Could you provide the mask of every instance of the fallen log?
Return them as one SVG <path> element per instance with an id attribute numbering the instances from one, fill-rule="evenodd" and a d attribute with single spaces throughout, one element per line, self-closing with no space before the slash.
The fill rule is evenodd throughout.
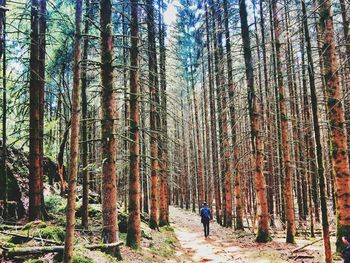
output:
<path id="1" fill-rule="evenodd" d="M 54 240 L 46 239 L 35 236 L 31 236 L 23 235 L 15 233 L 8 232 L 4 231 L 0 231 L 0 234 L 10 235 L 13 236 L 27 240 L 34 240 L 43 242 L 53 244 L 60 245 L 63 243 Z"/>
<path id="2" fill-rule="evenodd" d="M 17 256 L 32 255 L 51 253 L 63 253 L 64 249 L 64 248 L 63 244 L 59 246 L 53 246 L 31 247 L 17 247 L 9 248 L 2 246 L 3 252 L 3 256 L 6 258 L 12 258 Z M 102 244 L 95 244 L 83 246 L 87 249 L 95 250 L 98 249 L 102 250 L 107 249 L 116 248 L 122 245 L 124 243 L 122 242 L 114 242 L 116 243 Z"/>
<path id="3" fill-rule="evenodd" d="M 3 230 L 19 230 L 23 229 L 24 225 L 6 225 L 2 224 L 1 226 L 0 224 L 0 229 Z"/>
<path id="4" fill-rule="evenodd" d="M 291 251 L 293 253 L 294 253 L 303 249 L 318 242 L 323 240 L 323 238 L 319 238 L 321 239 L 314 240 L 314 241 L 303 246 L 297 248 Z"/>

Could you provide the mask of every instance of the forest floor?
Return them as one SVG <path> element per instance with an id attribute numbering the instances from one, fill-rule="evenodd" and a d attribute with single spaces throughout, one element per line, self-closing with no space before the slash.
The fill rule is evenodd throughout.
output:
<path id="1" fill-rule="evenodd" d="M 203 230 L 200 218 L 197 214 L 174 207 L 170 207 L 170 216 L 171 224 L 174 228 L 176 236 L 179 242 L 179 246 L 176 253 L 176 257 L 183 258 L 181 262 L 277 262 L 324 262 L 323 253 L 323 244 L 322 240 L 301 250 L 296 253 L 291 252 L 295 249 L 310 243 L 320 238 L 312 239 L 305 239 L 305 237 L 297 237 L 295 245 L 285 243 L 284 233 L 277 231 L 273 233 L 273 241 L 266 244 L 259 244 L 254 241 L 254 234 L 247 231 L 236 231 L 222 227 L 215 222 L 210 224 L 210 236 L 206 240 L 203 235 Z M 342 262 L 340 257 L 333 262 Z"/>
<path id="2" fill-rule="evenodd" d="M 156 263 L 195 262 L 211 262 L 216 263 L 227 262 L 324 262 L 323 255 L 323 243 L 318 229 L 317 238 L 310 238 L 299 234 L 296 239 L 296 244 L 286 244 L 284 231 L 271 230 L 273 241 L 265 244 L 259 244 L 253 241 L 255 236 L 248 228 L 244 231 L 234 231 L 234 229 L 224 228 L 215 222 L 210 224 L 210 236 L 206 240 L 203 235 L 203 230 L 199 215 L 195 213 L 171 206 L 170 211 L 170 226 L 161 227 L 157 230 L 151 230 L 143 221 L 141 225 L 142 231 L 142 237 L 141 249 L 135 251 L 123 245 L 121 249 L 122 261 L 118 261 L 105 253 L 98 251 L 91 251 L 83 248 L 84 244 L 98 243 L 101 229 L 97 228 L 91 233 L 76 231 L 74 251 L 75 258 L 74 263 L 111 263 L 116 262 L 121 263 Z M 10 232 L 25 235 L 43 237 L 63 242 L 64 238 L 64 217 L 63 211 L 60 216 L 55 219 L 45 223 L 36 224 L 25 230 L 15 230 Z M 42 242 L 31 240 L 18 240 L 0 231 L 0 256 L 2 246 L 9 247 L 17 247 L 40 246 Z M 40 258 L 32 257 L 20 258 L 16 260 L 12 259 L 4 262 L 61 262 L 52 252 Z M 99 225 L 100 216 L 91 217 L 91 225 Z M 125 242 L 126 233 L 119 233 L 120 240 Z M 309 245 L 304 249 L 294 252 L 292 251 L 303 246 Z M 335 258 L 334 262 L 342 262 L 341 257 Z M 334 235 L 331 242 L 334 250 Z M 60 205 L 64 208 L 64 202 Z M 79 229 L 79 218 L 77 224 Z M 91 205 L 91 209 L 96 206 Z"/>

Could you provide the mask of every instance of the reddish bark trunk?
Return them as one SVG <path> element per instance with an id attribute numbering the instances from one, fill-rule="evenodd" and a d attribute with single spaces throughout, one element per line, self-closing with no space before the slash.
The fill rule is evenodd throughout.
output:
<path id="1" fill-rule="evenodd" d="M 102 218 L 103 222 L 102 237 L 102 241 L 105 243 L 111 243 L 116 242 L 118 238 L 117 233 L 117 199 L 116 176 L 116 150 L 115 123 L 117 118 L 116 105 L 114 86 L 113 67 L 112 62 L 114 58 L 113 49 L 112 22 L 112 0 L 100 0 L 100 19 L 101 29 L 100 33 L 101 39 L 101 82 L 102 86 L 101 91 L 101 121 L 102 171 Z"/>

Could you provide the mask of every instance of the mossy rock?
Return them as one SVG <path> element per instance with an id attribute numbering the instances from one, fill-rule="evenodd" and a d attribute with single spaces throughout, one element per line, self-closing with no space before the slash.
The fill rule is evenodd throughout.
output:
<path id="1" fill-rule="evenodd" d="M 126 213 L 119 212 L 118 215 L 118 228 L 121 233 L 127 233 L 128 216 Z"/>
<path id="2" fill-rule="evenodd" d="M 141 230 L 141 234 L 143 238 L 150 240 L 153 240 L 153 236 L 152 238 L 151 233 L 147 233 L 145 230 Z"/>
<path id="3" fill-rule="evenodd" d="M 88 216 L 91 218 L 101 218 L 102 214 L 102 209 L 100 204 L 89 204 L 88 211 Z M 79 203 L 77 207 L 76 205 L 76 217 L 82 217 L 82 210 L 83 208 L 81 204 Z"/>
<path id="4" fill-rule="evenodd" d="M 43 228 L 38 230 L 38 235 L 39 235 L 43 238 L 47 239 L 51 239 L 59 242 L 63 242 L 65 238 L 65 231 L 61 228 L 57 226 L 49 226 L 45 228 Z"/>

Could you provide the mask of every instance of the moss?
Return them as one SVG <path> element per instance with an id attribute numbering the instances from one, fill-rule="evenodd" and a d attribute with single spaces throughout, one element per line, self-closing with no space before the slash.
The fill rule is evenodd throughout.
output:
<path id="1" fill-rule="evenodd" d="M 61 213 L 65 211 L 66 204 L 66 200 L 60 196 L 56 195 L 49 195 L 45 197 L 45 207 L 48 213 L 52 213 L 54 214 Z"/>
<path id="2" fill-rule="evenodd" d="M 164 240 L 164 242 L 161 247 L 154 246 L 150 246 L 150 248 L 153 254 L 160 255 L 161 257 L 168 258 L 172 257 L 175 253 L 175 241 L 171 239 L 168 238 Z"/>
<path id="3" fill-rule="evenodd" d="M 101 206 L 102 205 L 93 205 L 93 204 L 89 206 L 88 213 L 90 217 L 100 217 L 102 215 Z"/>
<path id="4" fill-rule="evenodd" d="M 16 244 L 12 242 L 11 243 L 11 239 L 7 242 L 2 243 L 2 246 L 8 248 L 12 248 L 16 247 Z"/>
<path id="5" fill-rule="evenodd" d="M 125 244 L 127 235 L 128 234 L 124 233 L 118 232 L 119 234 L 119 240 L 124 242 Z"/>
<path id="6" fill-rule="evenodd" d="M 161 231 L 164 230 L 162 231 L 167 231 L 174 232 L 174 228 L 171 226 L 167 225 L 162 227 L 161 226 Z"/>
<path id="7" fill-rule="evenodd" d="M 142 230 L 141 229 L 141 234 L 142 238 L 149 239 L 147 240 L 152 240 L 153 238 L 151 235 L 151 233 L 147 233 L 146 231 Z"/>
<path id="8" fill-rule="evenodd" d="M 47 227 L 47 224 L 45 222 L 41 221 L 34 221 L 27 223 L 23 228 L 23 230 L 28 230 L 34 228 L 43 228 Z"/>
<path id="9" fill-rule="evenodd" d="M 152 219 L 150 219 L 149 223 L 149 227 L 152 229 L 157 229 L 158 225 L 156 221 Z"/>
<path id="10" fill-rule="evenodd" d="M 25 261 L 23 262 L 25 263 L 43 263 L 44 261 L 40 259 L 29 259 Z"/>
<path id="11" fill-rule="evenodd" d="M 259 230 L 256 238 L 256 242 L 261 243 L 266 243 L 272 241 L 272 239 L 268 232 L 263 231 Z"/>
<path id="12" fill-rule="evenodd" d="M 47 226 L 49 227 L 43 228 L 38 230 L 38 235 L 39 235 L 44 238 L 48 239 L 52 239 L 56 241 L 63 242 L 65 238 L 65 233 L 63 229 L 59 227 L 55 226 Z"/>
<path id="13" fill-rule="evenodd" d="M 93 263 L 95 262 L 91 259 L 87 258 L 82 255 L 78 254 L 74 254 L 72 260 L 73 263 Z"/>

